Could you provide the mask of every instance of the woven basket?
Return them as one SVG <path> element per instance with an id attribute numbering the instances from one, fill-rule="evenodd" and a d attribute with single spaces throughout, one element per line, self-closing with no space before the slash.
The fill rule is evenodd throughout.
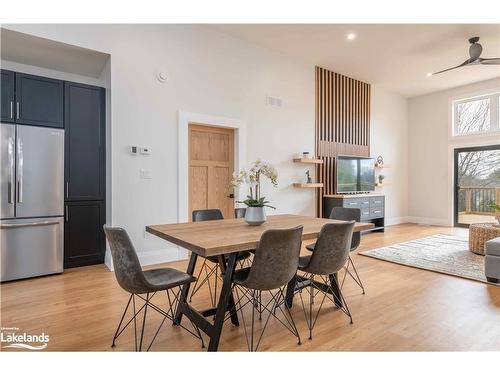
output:
<path id="1" fill-rule="evenodd" d="M 489 240 L 500 236 L 500 227 L 492 224 L 481 223 L 479 224 L 471 224 L 469 227 L 469 250 L 477 254 L 484 255 L 484 248 L 485 242 Z"/>

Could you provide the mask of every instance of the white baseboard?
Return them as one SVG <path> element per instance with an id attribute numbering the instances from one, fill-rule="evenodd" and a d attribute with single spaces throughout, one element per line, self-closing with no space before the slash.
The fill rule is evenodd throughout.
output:
<path id="1" fill-rule="evenodd" d="M 429 225 L 450 227 L 450 224 L 447 219 L 443 219 L 429 218 L 421 217 L 409 216 L 408 218 L 408 222 L 412 223 Z"/>
<path id="2" fill-rule="evenodd" d="M 167 248 L 142 252 L 137 253 L 141 266 L 144 266 L 156 264 L 176 261 L 183 260 L 187 259 L 187 250 L 176 246 L 172 246 Z M 114 271 L 114 269 L 111 255 L 109 250 L 107 250 L 105 256 L 105 264 L 110 271 Z"/>
<path id="3" fill-rule="evenodd" d="M 385 226 L 397 225 L 400 224 L 409 223 L 410 221 L 408 216 L 403 216 L 401 217 L 397 217 L 387 218 L 386 216 L 385 222 Z"/>

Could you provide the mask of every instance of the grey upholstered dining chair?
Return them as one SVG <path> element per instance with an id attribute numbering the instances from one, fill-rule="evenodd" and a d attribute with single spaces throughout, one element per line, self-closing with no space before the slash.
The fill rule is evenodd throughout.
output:
<path id="1" fill-rule="evenodd" d="M 347 221 L 352 221 L 361 222 L 361 210 L 357 208 L 334 207 L 330 215 L 330 219 L 333 219 Z M 351 256 L 349 255 L 348 261 L 344 267 L 345 271 L 340 286 L 342 289 L 347 275 L 349 275 L 358 285 L 362 289 L 362 293 L 365 294 L 365 289 Z M 361 232 L 354 232 L 352 238 L 351 246 L 350 251 L 354 251 L 359 247 L 361 239 Z M 306 246 L 307 250 L 313 251 L 315 244 L 311 244 Z M 351 266 L 353 271 L 351 273 Z"/>
<path id="2" fill-rule="evenodd" d="M 235 208 L 234 213 L 235 211 L 235 218 L 244 218 L 246 213 L 246 208 L 242 207 L 244 208 Z"/>
<path id="3" fill-rule="evenodd" d="M 233 282 L 233 289 L 236 293 L 237 299 L 237 307 L 240 312 L 247 342 L 249 351 L 257 351 L 271 315 L 275 316 L 279 322 L 295 336 L 301 344 L 300 336 L 292 316 L 285 301 L 284 289 L 288 283 L 296 275 L 299 259 L 303 226 L 289 229 L 272 229 L 264 232 L 256 248 L 252 266 L 237 270 L 234 275 Z M 268 315 L 258 340 L 255 344 L 254 335 L 255 311 L 261 316 L 262 311 L 267 311 Z M 243 311 L 245 306 L 250 306 L 252 310 L 251 315 L 251 330 L 249 339 Z M 261 297 L 262 292 L 269 292 L 270 300 L 266 303 L 262 302 Z M 279 309 L 283 315 L 285 320 L 279 319 L 277 315 Z"/>
<path id="4" fill-rule="evenodd" d="M 188 283 L 195 281 L 194 277 L 172 268 L 159 268 L 143 271 L 133 245 L 125 229 L 104 225 L 104 231 L 110 247 L 116 279 L 121 287 L 130 294 L 127 304 L 114 335 L 111 347 L 115 347 L 115 342 L 128 325 L 133 322 L 135 348 L 136 352 L 142 350 L 146 317 L 149 307 L 164 316 L 146 351 L 149 351 L 165 320 L 168 319 L 172 321 L 179 301 L 180 287 Z M 166 311 L 154 304 L 151 300 L 156 293 L 165 290 L 169 309 Z M 200 339 L 204 348 L 203 339 L 198 328 L 193 325 L 194 332 L 181 325 L 181 327 Z M 137 323 L 137 317 L 143 310 L 142 327 L 138 342 Z M 132 304 L 132 317 L 124 324 L 124 318 Z M 136 310 L 136 300 L 145 302 L 140 308 Z"/>
<path id="5" fill-rule="evenodd" d="M 217 303 L 217 291 L 219 282 L 221 282 L 219 268 L 219 258 L 215 256 L 205 258 L 197 276 L 197 280 L 193 286 L 193 289 L 190 295 L 190 302 L 193 297 L 200 289 L 203 285 L 207 284 L 211 302 L 214 307 Z M 192 221 L 195 222 L 216 220 L 220 220 L 224 219 L 222 212 L 218 209 L 206 209 L 202 210 L 194 210 L 192 213 Z M 238 259 L 240 262 L 250 257 L 250 253 L 246 251 L 238 253 Z M 212 276 L 214 276 L 213 286 L 211 280 Z"/>
<path id="6" fill-rule="evenodd" d="M 298 270 L 304 273 L 302 280 L 309 279 L 308 283 L 301 282 L 296 289 L 300 297 L 303 309 L 307 322 L 309 330 L 309 338 L 312 339 L 312 332 L 324 302 L 327 297 L 345 313 L 350 319 L 352 325 L 352 316 L 339 286 L 337 278 L 335 274 L 344 267 L 349 258 L 349 254 L 355 221 L 351 221 L 343 223 L 335 223 L 325 224 L 322 228 L 312 254 L 300 257 Z M 316 290 L 323 293 L 323 297 L 314 317 L 312 309 Z M 302 295 L 304 289 L 309 290 L 309 299 L 308 303 L 309 309 L 306 308 Z M 316 277 L 321 280 L 321 285 L 316 281 Z"/>

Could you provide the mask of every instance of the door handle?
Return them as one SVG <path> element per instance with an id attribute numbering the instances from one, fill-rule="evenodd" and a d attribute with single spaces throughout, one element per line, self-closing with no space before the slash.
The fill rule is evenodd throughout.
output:
<path id="1" fill-rule="evenodd" d="M 26 223 L 12 224 L 4 224 L 0 225 L 0 229 L 6 229 L 17 228 L 26 227 L 39 226 L 56 225 L 60 223 L 57 221 L 43 221 L 41 222 Z"/>
<path id="2" fill-rule="evenodd" d="M 14 140 L 11 136 L 9 139 L 8 145 L 9 169 L 8 192 L 8 203 L 13 204 L 15 199 L 15 191 L 14 187 L 15 185 L 14 177 L 15 179 L 14 145 Z"/>
<path id="3" fill-rule="evenodd" d="M 17 199 L 18 203 L 22 203 L 23 199 L 23 159 L 22 140 L 19 136 L 17 146 L 18 173 L 17 174 Z"/>
<path id="4" fill-rule="evenodd" d="M 20 106 L 18 100 L 16 103 L 16 118 L 19 119 L 20 117 Z"/>

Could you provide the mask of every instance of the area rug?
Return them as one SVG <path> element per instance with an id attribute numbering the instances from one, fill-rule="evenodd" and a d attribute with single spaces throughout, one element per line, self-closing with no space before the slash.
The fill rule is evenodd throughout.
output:
<path id="1" fill-rule="evenodd" d="M 449 235 L 439 234 L 423 238 L 389 246 L 361 252 L 359 254 L 365 256 L 413 267 L 442 273 L 483 282 L 493 285 L 500 286 L 499 284 L 488 283 L 484 274 L 484 256 L 478 255 L 473 253 L 468 250 L 468 239 L 464 237 L 458 237 Z"/>

